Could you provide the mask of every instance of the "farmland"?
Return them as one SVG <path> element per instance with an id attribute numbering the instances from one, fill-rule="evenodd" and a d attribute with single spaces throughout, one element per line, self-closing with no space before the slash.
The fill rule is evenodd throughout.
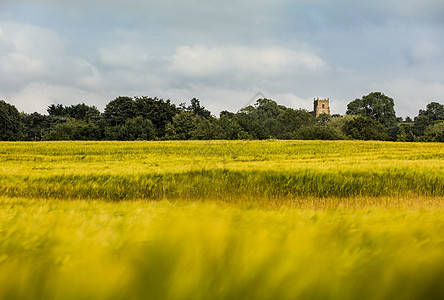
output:
<path id="1" fill-rule="evenodd" d="M 442 280 L 444 273 L 444 146 L 436 143 L 273 141 L 195 142 L 84 142 L 0 143 L 0 298 L 7 299 L 323 299 L 398 299 L 441 298 L 444 294 Z"/>

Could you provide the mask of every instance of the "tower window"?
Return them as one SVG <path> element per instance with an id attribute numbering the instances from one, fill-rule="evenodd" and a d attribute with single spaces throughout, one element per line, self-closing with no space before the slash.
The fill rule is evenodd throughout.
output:
<path id="1" fill-rule="evenodd" d="M 324 109 L 325 108 L 325 104 L 322 104 L 322 108 Z"/>

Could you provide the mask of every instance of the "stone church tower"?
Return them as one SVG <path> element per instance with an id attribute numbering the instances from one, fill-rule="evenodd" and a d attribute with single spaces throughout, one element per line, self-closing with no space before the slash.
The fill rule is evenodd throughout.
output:
<path id="1" fill-rule="evenodd" d="M 325 99 L 314 98 L 314 108 L 313 115 L 317 118 L 319 115 L 324 114 L 330 115 L 330 109 L 329 102 L 329 98 Z"/>

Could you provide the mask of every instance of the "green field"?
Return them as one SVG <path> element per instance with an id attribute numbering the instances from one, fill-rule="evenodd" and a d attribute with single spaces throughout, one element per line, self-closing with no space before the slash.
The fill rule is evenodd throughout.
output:
<path id="1" fill-rule="evenodd" d="M 0 299 L 443 299 L 444 292 L 444 146 L 437 144 L 340 141 L 336 142 L 294 141 L 213 141 L 209 142 L 88 142 L 0 143 Z"/>

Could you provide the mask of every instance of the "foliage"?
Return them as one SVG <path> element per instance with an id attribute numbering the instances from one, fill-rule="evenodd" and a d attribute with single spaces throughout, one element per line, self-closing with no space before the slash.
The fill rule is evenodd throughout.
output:
<path id="1" fill-rule="evenodd" d="M 180 113 L 176 114 L 173 118 L 172 122 L 168 123 L 166 127 L 166 133 L 165 138 L 167 139 L 184 140 L 189 140 L 192 136 L 192 132 L 196 131 L 197 120 L 199 117 L 192 112 L 188 111 L 181 111 Z"/>
<path id="2" fill-rule="evenodd" d="M 15 106 L 9 104 L 2 100 L 0 100 L 0 141 L 16 141 L 22 138 L 23 131 L 23 127 L 22 118 Z"/>
<path id="3" fill-rule="evenodd" d="M 207 119 L 211 117 L 211 112 L 205 109 L 205 107 L 201 106 L 200 102 L 198 99 L 194 98 L 190 100 L 191 104 L 191 105 L 183 108 L 183 111 L 187 111 L 192 113 L 197 116 L 203 118 L 207 118 Z"/>
<path id="4" fill-rule="evenodd" d="M 343 132 L 350 137 L 354 139 L 361 140 L 388 140 L 389 137 L 384 126 L 377 121 L 377 120 L 361 116 L 359 116 L 351 120 L 346 121 L 343 128 Z"/>
<path id="5" fill-rule="evenodd" d="M 137 114 L 137 109 L 136 105 L 134 101 L 131 97 L 118 97 L 107 104 L 105 108 L 104 115 L 104 119 L 108 126 L 119 126 L 124 125 L 127 120 L 134 118 Z"/>
<path id="6" fill-rule="evenodd" d="M 444 106 L 436 102 L 431 102 L 426 106 L 426 110 L 420 110 L 418 116 L 414 120 L 414 131 L 417 136 L 423 136 L 425 133 L 427 127 L 431 125 L 435 122 L 440 120 L 444 120 Z"/>
<path id="7" fill-rule="evenodd" d="M 39 141 L 48 136 L 51 129 L 56 125 L 58 120 L 52 116 L 48 115 L 43 115 L 36 112 L 30 114 L 22 114 L 22 118 L 25 130 L 23 140 L 28 141 Z"/>
<path id="8" fill-rule="evenodd" d="M 178 112 L 178 110 L 174 104 L 172 104 L 170 100 L 164 101 L 163 99 L 143 97 L 135 97 L 135 103 L 137 110 L 137 115 L 144 119 L 148 120 L 154 125 L 155 129 L 155 136 L 160 138 L 165 136 L 165 128 L 168 122 L 172 122 L 173 118 Z"/>
<path id="9" fill-rule="evenodd" d="M 413 133 L 413 126 L 412 128 L 411 124 L 402 124 L 399 126 L 399 130 L 396 137 L 396 141 L 401 142 L 414 142 L 415 140 L 416 139 L 414 134 Z"/>
<path id="10" fill-rule="evenodd" d="M 386 127 L 393 126 L 396 122 L 396 114 L 394 108 L 394 100 L 391 98 L 379 92 L 374 92 L 362 97 L 362 99 L 357 99 L 351 102 L 347 106 L 347 110 L 345 114 L 362 116 L 371 118 L 376 120 Z"/>
<path id="11" fill-rule="evenodd" d="M 424 141 L 433 142 L 444 142 L 444 122 L 439 122 L 428 126 L 425 131 L 424 137 Z"/>
<path id="12" fill-rule="evenodd" d="M 125 124 L 121 125 L 112 126 L 106 127 L 105 132 L 105 136 L 107 140 L 133 141 L 136 140 L 150 140 L 154 139 L 155 128 L 151 121 L 143 118 L 139 116 L 139 117 L 128 119 L 126 120 Z"/>
<path id="13" fill-rule="evenodd" d="M 300 135 L 300 130 L 303 126 L 312 125 L 316 122 L 314 116 L 305 110 L 301 109 L 296 110 L 292 109 L 286 109 L 283 113 L 279 115 L 278 120 L 279 128 L 280 128 L 279 132 L 277 136 L 278 138 L 287 139 L 295 139 L 298 135 L 298 130 Z"/>
<path id="14" fill-rule="evenodd" d="M 292 139 L 311 140 L 343 140 L 347 137 L 337 128 L 328 126 L 318 125 L 311 125 L 307 126 L 301 126 Z"/>
<path id="15" fill-rule="evenodd" d="M 1 129 L 9 133 L 9 137 L 5 139 L 31 141 L 50 140 L 172 140 L 235 140 L 298 139 L 307 140 L 372 139 L 410 142 L 415 141 L 440 141 L 439 125 L 432 127 L 444 118 L 444 106 L 436 102 L 429 103 L 425 110 L 420 110 L 414 122 L 407 116 L 405 123 L 401 117 L 396 118 L 392 99 L 381 93 L 374 92 L 348 103 L 346 116 L 322 114 L 316 118 L 306 110 L 287 108 L 270 99 L 263 98 L 235 113 L 223 111 L 218 118 L 214 116 L 203 106 L 197 98 L 192 98 L 189 107 L 184 102 L 177 107 L 168 100 L 145 97 L 118 97 L 107 104 L 102 115 L 96 107 L 82 104 L 68 106 L 51 104 L 48 108 L 49 115 L 42 115 L 37 113 L 20 115 L 14 126 L 8 120 L 14 119 L 14 112 L 3 119 L 6 123 Z M 15 126 L 17 133 L 12 135 L 10 129 Z"/>
<path id="16" fill-rule="evenodd" d="M 75 119 L 70 118 L 65 122 L 57 125 L 49 132 L 44 135 L 42 139 L 49 140 L 63 141 L 76 140 L 96 140 L 100 138 L 100 132 L 99 128 L 95 124 Z"/>
<path id="17" fill-rule="evenodd" d="M 94 106 L 89 106 L 83 103 L 66 107 L 61 104 L 54 105 L 54 104 L 50 105 L 47 110 L 50 116 L 58 117 L 71 118 L 82 121 L 87 122 L 97 122 L 99 119 L 101 114 L 99 110 Z"/>

